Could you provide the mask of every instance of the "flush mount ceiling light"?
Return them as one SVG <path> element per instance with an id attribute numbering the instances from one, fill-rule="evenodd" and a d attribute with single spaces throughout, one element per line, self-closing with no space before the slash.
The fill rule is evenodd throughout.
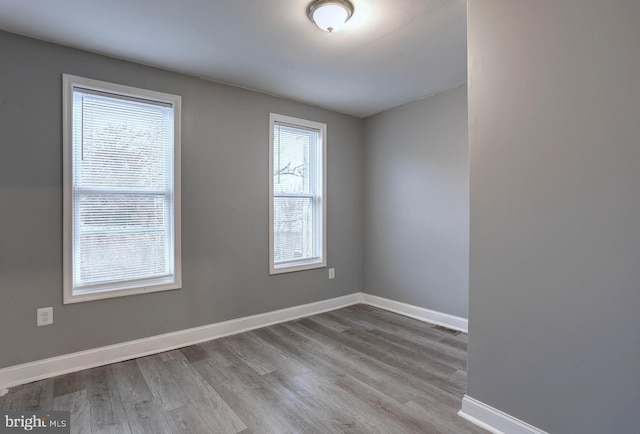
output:
<path id="1" fill-rule="evenodd" d="M 328 32 L 332 32 L 336 30 L 345 23 L 353 14 L 354 8 L 351 2 L 347 0 L 315 0 L 308 6 L 307 13 L 310 19 L 321 29 Z"/>

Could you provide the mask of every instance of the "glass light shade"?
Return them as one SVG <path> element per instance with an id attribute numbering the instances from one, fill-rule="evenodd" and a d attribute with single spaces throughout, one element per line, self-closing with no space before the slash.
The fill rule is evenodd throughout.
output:
<path id="1" fill-rule="evenodd" d="M 350 17 L 351 13 L 342 3 L 336 2 L 327 2 L 317 7 L 312 14 L 312 18 L 315 24 L 321 29 L 328 32 L 333 32 L 343 25 Z"/>

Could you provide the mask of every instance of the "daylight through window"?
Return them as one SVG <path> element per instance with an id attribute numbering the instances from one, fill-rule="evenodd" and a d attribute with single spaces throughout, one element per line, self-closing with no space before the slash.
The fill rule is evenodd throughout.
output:
<path id="1" fill-rule="evenodd" d="M 326 125 L 310 121 L 272 114 L 271 119 L 270 186 L 271 274 L 322 267 L 326 265 L 325 231 L 324 226 L 326 209 L 324 196 L 325 180 Z"/>
<path id="2" fill-rule="evenodd" d="M 180 287 L 179 231 L 179 129 L 180 97 L 64 75 L 65 97 L 65 303 Z"/>

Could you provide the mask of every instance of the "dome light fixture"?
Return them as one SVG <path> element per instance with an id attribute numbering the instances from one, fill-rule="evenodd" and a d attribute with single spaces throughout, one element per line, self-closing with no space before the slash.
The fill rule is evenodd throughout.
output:
<path id="1" fill-rule="evenodd" d="M 354 10 L 353 4 L 348 0 L 314 0 L 309 6 L 307 10 L 307 14 L 311 20 L 322 30 L 328 32 L 333 32 L 346 23 L 352 15 Z"/>

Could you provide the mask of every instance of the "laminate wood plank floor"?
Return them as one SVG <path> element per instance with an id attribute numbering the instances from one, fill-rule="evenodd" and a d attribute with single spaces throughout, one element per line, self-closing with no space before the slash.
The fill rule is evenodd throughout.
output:
<path id="1" fill-rule="evenodd" d="M 172 351 L 60 376 L 16 387 L 0 400 L 0 410 L 70 410 L 72 433 L 354 433 L 481 433 L 486 432 L 457 416 L 466 383 L 466 334 L 452 335 L 429 324 L 365 305 L 355 305 L 346 308 L 235 335 Z"/>

